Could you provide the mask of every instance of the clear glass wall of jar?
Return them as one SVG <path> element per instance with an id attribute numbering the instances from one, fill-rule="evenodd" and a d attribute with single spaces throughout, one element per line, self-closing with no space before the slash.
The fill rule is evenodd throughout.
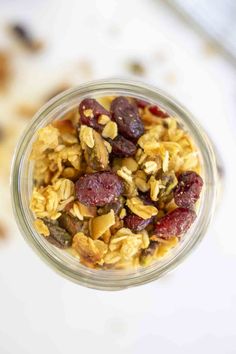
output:
<path id="1" fill-rule="evenodd" d="M 217 165 L 214 152 L 210 141 L 203 129 L 192 115 L 176 101 L 158 89 L 142 83 L 124 80 L 112 79 L 112 80 L 92 82 L 67 91 L 57 96 L 48 103 L 37 113 L 28 126 L 21 138 L 16 149 L 13 163 L 11 179 L 12 199 L 15 218 L 21 232 L 25 239 L 44 261 L 60 274 L 81 285 L 102 290 L 116 290 L 139 285 L 152 281 L 162 276 L 177 266 L 195 247 L 204 236 L 214 212 L 216 201 L 218 185 Z M 56 119 L 60 119 L 65 113 L 78 106 L 79 102 L 86 97 L 100 97 L 109 95 L 118 95 L 129 96 L 149 101 L 154 104 L 158 104 L 168 111 L 170 115 L 177 116 L 191 135 L 199 150 L 202 163 L 202 174 L 204 181 L 204 187 L 199 206 L 197 220 L 176 248 L 161 260 L 143 268 L 127 270 L 99 270 L 87 268 L 79 263 L 77 259 L 50 244 L 40 235 L 36 231 L 33 225 L 34 217 L 29 207 L 29 202 L 33 186 L 33 180 L 32 176 L 33 166 L 29 159 L 30 152 L 38 130 Z"/>

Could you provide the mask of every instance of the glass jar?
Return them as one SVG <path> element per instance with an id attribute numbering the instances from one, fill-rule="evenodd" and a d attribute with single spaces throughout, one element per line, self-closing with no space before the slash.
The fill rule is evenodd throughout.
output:
<path id="1" fill-rule="evenodd" d="M 142 83 L 124 80 L 112 80 L 91 82 L 69 90 L 57 96 L 40 109 L 27 127 L 16 148 L 11 177 L 12 199 L 15 217 L 21 232 L 25 239 L 43 260 L 62 275 L 77 283 L 88 287 L 105 290 L 117 290 L 150 282 L 162 276 L 177 266 L 196 246 L 205 234 L 214 211 L 216 202 L 218 179 L 216 160 L 211 142 L 202 128 L 191 114 L 177 102 L 158 89 Z M 204 182 L 204 186 L 201 197 L 196 221 L 179 244 L 163 258 L 146 267 L 127 270 L 103 270 L 89 269 L 81 264 L 68 253 L 55 247 L 38 234 L 33 225 L 34 217 L 29 207 L 29 203 L 33 186 L 33 180 L 32 175 L 33 165 L 29 158 L 30 152 L 38 130 L 56 119 L 60 119 L 65 113 L 78 106 L 79 102 L 86 97 L 100 97 L 110 95 L 119 95 L 130 96 L 149 101 L 162 107 L 171 115 L 178 117 L 192 137 L 199 150 L 202 167 L 202 175 Z"/>

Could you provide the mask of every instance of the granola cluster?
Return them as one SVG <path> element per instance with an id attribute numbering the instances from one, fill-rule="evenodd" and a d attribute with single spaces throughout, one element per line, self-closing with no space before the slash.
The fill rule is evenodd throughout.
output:
<path id="1" fill-rule="evenodd" d="M 196 218 L 195 204 L 199 198 L 203 182 L 200 176 L 200 165 L 198 151 L 190 136 L 179 123 L 176 117 L 172 117 L 161 108 L 137 99 L 124 97 L 103 97 L 97 100 L 89 98 L 82 101 L 78 110 L 73 110 L 60 119 L 39 130 L 32 148 L 31 157 L 34 163 L 34 185 L 30 207 L 36 218 L 34 225 L 36 230 L 55 246 L 65 249 L 80 260 L 83 265 L 93 268 L 118 269 L 145 266 L 163 257 L 172 248 L 176 246 Z"/>

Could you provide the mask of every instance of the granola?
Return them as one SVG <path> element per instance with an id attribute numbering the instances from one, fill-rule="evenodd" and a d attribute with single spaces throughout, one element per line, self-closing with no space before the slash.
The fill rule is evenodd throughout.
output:
<path id="1" fill-rule="evenodd" d="M 102 97 L 98 100 L 86 99 L 80 103 L 78 110 L 73 110 L 60 119 L 40 129 L 33 145 L 30 157 L 34 166 L 34 186 L 30 203 L 30 207 L 36 218 L 34 224 L 36 231 L 55 246 L 64 249 L 77 258 L 85 267 L 108 269 L 126 269 L 133 267 L 146 266 L 162 258 L 174 247 L 178 244 L 195 219 L 196 202 L 199 198 L 203 182 L 200 176 L 201 169 L 198 150 L 188 132 L 181 126 L 177 117 L 172 117 L 160 107 L 147 102 L 125 97 Z"/>

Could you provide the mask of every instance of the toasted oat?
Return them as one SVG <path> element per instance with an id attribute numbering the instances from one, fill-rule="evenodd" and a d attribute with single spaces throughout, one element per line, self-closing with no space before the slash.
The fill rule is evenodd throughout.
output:
<path id="1" fill-rule="evenodd" d="M 109 154 L 110 153 L 112 152 L 112 147 L 110 143 L 105 140 L 104 139 L 104 144 Z"/>
<path id="2" fill-rule="evenodd" d="M 72 181 L 65 179 L 59 179 L 55 185 L 49 185 L 45 187 L 35 187 L 33 191 L 31 200 L 30 207 L 37 217 L 41 218 L 45 218 L 45 217 L 49 218 L 53 220 L 57 219 L 61 215 L 60 210 L 60 206 L 63 202 L 66 206 L 66 204 L 71 201 L 71 197 L 75 198 L 74 197 L 74 185 Z"/>
<path id="3" fill-rule="evenodd" d="M 122 178 L 128 183 L 132 183 L 133 181 L 132 175 L 132 171 L 130 170 L 126 167 L 122 167 L 121 169 L 117 171 L 117 174 Z"/>
<path id="4" fill-rule="evenodd" d="M 118 134 L 118 128 L 116 123 L 112 121 L 109 121 L 105 126 L 102 132 L 102 136 L 105 138 L 107 138 L 114 139 Z"/>
<path id="5" fill-rule="evenodd" d="M 144 163 L 143 168 L 146 174 L 155 174 L 157 172 L 158 168 L 158 166 L 156 162 L 154 161 L 148 161 Z"/>
<path id="6" fill-rule="evenodd" d="M 148 191 L 150 187 L 148 183 L 147 182 L 147 177 L 144 171 L 140 170 L 138 170 L 135 175 L 134 178 L 135 185 L 136 185 L 138 189 L 142 192 L 146 192 Z"/>
<path id="7" fill-rule="evenodd" d="M 135 214 L 144 219 L 147 219 L 155 215 L 157 215 L 158 211 L 154 206 L 149 205 L 145 205 L 141 199 L 136 197 L 132 197 L 134 198 L 127 199 L 127 201 L 126 203 L 130 210 Z"/>
<path id="8" fill-rule="evenodd" d="M 107 251 L 107 245 L 103 242 L 99 240 L 93 240 L 89 237 L 85 236 L 82 232 L 78 232 L 73 238 L 73 241 L 72 248 L 77 252 L 83 262 L 83 260 L 91 264 L 95 264 L 99 262 L 104 256 Z"/>
<path id="9" fill-rule="evenodd" d="M 98 123 L 102 125 L 106 125 L 110 120 L 110 117 L 104 114 L 103 114 L 101 115 L 100 115 L 98 119 Z"/>
<path id="10" fill-rule="evenodd" d="M 150 196 L 153 201 L 157 201 L 159 192 L 160 190 L 160 181 L 155 179 L 152 175 L 150 179 L 149 178 L 150 192 Z"/>
<path id="11" fill-rule="evenodd" d="M 38 132 L 38 136 L 36 141 L 34 142 L 31 155 L 31 159 L 35 160 L 40 159 L 42 155 L 46 150 L 50 149 L 54 149 L 58 146 L 59 142 L 59 137 L 60 135 L 59 130 L 51 125 L 41 128 Z"/>
<path id="12" fill-rule="evenodd" d="M 79 135 L 82 148 L 85 149 L 86 146 L 90 147 L 88 148 L 93 148 L 94 146 L 94 140 L 93 133 L 93 129 L 85 125 L 81 125 L 80 130 L 80 135 Z"/>
<path id="13" fill-rule="evenodd" d="M 50 235 L 49 229 L 48 228 L 44 222 L 42 221 L 44 220 L 36 219 L 34 222 L 34 226 L 37 232 L 41 234 L 46 237 Z"/>
<path id="14" fill-rule="evenodd" d="M 169 152 L 167 151 L 165 151 L 165 156 L 164 156 L 162 168 L 164 172 L 167 172 L 168 171 L 169 157 Z"/>

